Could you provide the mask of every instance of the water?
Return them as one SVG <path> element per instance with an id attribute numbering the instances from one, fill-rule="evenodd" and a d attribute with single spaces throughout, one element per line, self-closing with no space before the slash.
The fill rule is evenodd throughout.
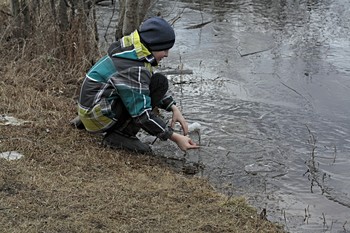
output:
<path id="1" fill-rule="evenodd" d="M 176 99 L 189 123 L 200 123 L 200 134 L 191 135 L 202 145 L 200 150 L 187 152 L 185 159 L 204 166 L 197 174 L 207 178 L 221 191 L 231 195 L 245 195 L 250 202 L 260 210 L 266 208 L 269 219 L 283 224 L 291 232 L 350 232 L 350 180 L 349 176 L 350 158 L 350 39 L 350 2 L 343 0 L 333 1 L 257 0 L 207 1 L 158 1 L 153 11 L 159 11 L 169 20 L 181 16 L 174 25 L 177 37 L 175 46 L 160 67 L 164 72 L 178 68 L 192 70 L 194 74 L 178 75 L 168 75 Z M 185 155 L 174 146 L 157 141 L 154 145 L 155 150 L 162 156 L 181 158 Z M 207 21 L 212 21 L 202 27 L 187 29 Z M 111 7 L 103 7 L 102 12 L 112 12 Z"/>

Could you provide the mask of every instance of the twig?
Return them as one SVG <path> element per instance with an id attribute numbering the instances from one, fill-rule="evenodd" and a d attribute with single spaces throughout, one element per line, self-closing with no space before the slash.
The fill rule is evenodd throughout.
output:
<path id="1" fill-rule="evenodd" d="M 176 16 L 171 20 L 170 19 L 171 23 L 169 24 L 174 25 L 176 22 L 177 21 L 181 18 L 181 16 L 185 10 L 187 8 L 183 8 L 183 10 Z M 175 6 L 177 2 L 177 0 L 174 5 L 174 8 Z M 169 15 L 171 13 L 170 11 Z M 173 11 L 172 9 L 171 11 Z"/>
<path id="2" fill-rule="evenodd" d="M 326 220 L 325 215 L 326 214 L 322 213 L 323 219 L 323 225 L 326 226 Z"/>
<path id="3" fill-rule="evenodd" d="M 187 84 L 193 84 L 198 82 L 192 81 L 181 81 L 179 82 L 175 82 L 172 84 L 176 85 Z"/>
<path id="4" fill-rule="evenodd" d="M 336 160 L 337 150 L 336 145 L 334 145 L 334 153 L 333 164 L 334 164 Z"/>
<path id="5" fill-rule="evenodd" d="M 281 81 L 281 77 L 276 73 L 273 73 L 280 79 L 280 83 L 284 86 L 291 90 L 300 96 L 304 99 L 311 105 L 312 105 L 309 100 L 297 91 L 294 89 L 290 87 Z"/>
<path id="6" fill-rule="evenodd" d="M 153 145 L 156 141 L 158 138 L 157 136 L 152 142 L 151 145 Z"/>
<path id="7" fill-rule="evenodd" d="M 310 218 L 309 209 L 309 204 L 306 209 L 305 207 L 305 211 L 304 222 L 308 223 L 308 219 Z"/>
<path id="8" fill-rule="evenodd" d="M 152 145 L 157 141 L 158 137 L 156 137 L 151 144 Z M 166 123 L 167 126 L 169 122 L 169 119 Z"/>
<path id="9" fill-rule="evenodd" d="M 6 16 L 13 17 L 13 15 L 9 13 L 4 11 L 5 10 L 0 9 L 0 12 L 6 15 Z"/>
<path id="10" fill-rule="evenodd" d="M 186 27 L 184 28 L 187 29 L 194 29 L 201 28 L 207 24 L 211 23 L 213 21 L 211 20 L 209 21 L 208 21 L 198 24 Z"/>
<path id="11" fill-rule="evenodd" d="M 0 138 L 0 140 L 22 140 L 27 141 L 32 143 L 36 143 L 35 142 L 29 139 L 22 137 L 9 138 L 7 137 L 4 137 Z"/>
<path id="12" fill-rule="evenodd" d="M 189 74 L 193 74 L 193 70 L 174 69 L 175 70 L 161 71 L 164 75 L 176 75 Z"/>

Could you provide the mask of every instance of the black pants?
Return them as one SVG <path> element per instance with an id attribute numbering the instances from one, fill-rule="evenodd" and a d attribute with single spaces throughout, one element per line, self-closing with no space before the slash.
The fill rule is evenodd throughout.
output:
<path id="1" fill-rule="evenodd" d="M 115 130 L 119 131 L 128 135 L 135 136 L 140 129 L 140 125 L 138 127 L 128 112 L 126 108 L 120 98 L 113 103 L 112 107 L 115 112 L 117 123 L 107 130 L 107 133 Z M 164 97 L 168 90 L 169 86 L 167 78 L 162 74 L 156 73 L 152 75 L 150 85 L 149 87 L 151 100 L 151 105 L 154 109 Z"/>

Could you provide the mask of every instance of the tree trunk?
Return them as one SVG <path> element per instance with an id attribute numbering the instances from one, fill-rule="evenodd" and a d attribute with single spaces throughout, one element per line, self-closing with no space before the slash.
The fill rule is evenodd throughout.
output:
<path id="1" fill-rule="evenodd" d="M 18 17 L 20 12 L 20 9 L 19 0 L 11 0 L 10 4 L 11 10 L 11 12 L 14 17 Z"/>
<path id="2" fill-rule="evenodd" d="M 123 36 L 123 26 L 125 11 L 125 0 L 120 0 L 118 1 L 119 5 L 119 11 L 118 22 L 116 28 L 116 34 L 115 39 L 117 40 Z"/>
<path id="3" fill-rule="evenodd" d="M 51 12 L 54 20 L 53 20 L 56 25 L 57 21 L 56 23 L 57 20 L 57 17 L 55 4 L 55 0 L 50 0 L 50 2 Z"/>
<path id="4" fill-rule="evenodd" d="M 65 0 L 59 0 L 58 11 L 58 25 L 61 32 L 66 32 L 68 30 L 69 26 L 68 15 L 67 16 L 68 8 Z"/>
<path id="5" fill-rule="evenodd" d="M 23 36 L 26 37 L 32 32 L 31 20 L 29 8 L 29 4 L 28 4 L 27 0 L 21 0 L 21 9 L 23 16 Z"/>
<path id="6" fill-rule="evenodd" d="M 152 0 L 143 0 L 139 2 L 138 9 L 138 24 L 140 24 L 145 18 L 145 17 L 147 14 L 152 2 Z"/>
<path id="7" fill-rule="evenodd" d="M 129 34 L 135 30 L 138 29 L 141 23 L 144 19 L 147 14 L 149 9 L 151 5 L 154 0 L 119 0 L 119 14 L 118 23 L 116 29 L 116 38 L 121 38 L 121 37 Z"/>
<path id="8" fill-rule="evenodd" d="M 21 29 L 20 31 L 21 26 L 20 11 L 20 7 L 19 0 L 11 0 L 10 3 L 11 8 L 11 12 L 14 18 L 15 23 L 15 27 L 13 31 L 14 36 L 16 37 L 20 37 L 21 35 Z"/>
<path id="9" fill-rule="evenodd" d="M 131 33 L 133 31 L 138 28 L 138 16 L 137 18 L 138 12 L 138 1 L 132 0 L 126 0 L 125 8 L 125 12 L 123 25 L 123 29 L 122 31 L 123 35 L 127 35 Z"/>

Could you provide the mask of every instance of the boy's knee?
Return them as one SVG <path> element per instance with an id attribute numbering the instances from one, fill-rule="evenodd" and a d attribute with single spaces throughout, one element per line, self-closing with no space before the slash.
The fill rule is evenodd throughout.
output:
<path id="1" fill-rule="evenodd" d="M 166 76 L 160 73 L 156 73 L 151 76 L 151 81 L 150 85 L 151 89 L 157 89 L 159 88 L 168 90 L 168 80 Z"/>

